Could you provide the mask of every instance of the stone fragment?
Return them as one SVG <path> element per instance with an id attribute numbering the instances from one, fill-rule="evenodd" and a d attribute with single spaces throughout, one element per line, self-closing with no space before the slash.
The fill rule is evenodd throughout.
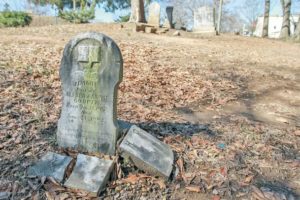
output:
<path id="1" fill-rule="evenodd" d="M 52 152 L 49 152 L 41 158 L 36 164 L 28 168 L 27 175 L 30 176 L 36 176 L 41 177 L 45 176 L 48 177 L 52 177 L 58 181 L 61 182 L 63 181 L 67 167 L 71 163 L 72 159 L 71 157 L 57 154 Z"/>
<path id="2" fill-rule="evenodd" d="M 181 36 L 180 31 L 175 31 L 173 34 L 173 36 L 180 36 L 180 34 Z"/>
<path id="3" fill-rule="evenodd" d="M 134 125 L 130 129 L 120 145 L 120 151 L 122 156 L 131 160 L 137 167 L 146 172 L 150 174 L 156 176 L 160 176 L 168 179 L 173 169 L 174 155 L 170 147 L 153 136 L 145 131 Z"/>
<path id="4" fill-rule="evenodd" d="M 80 34 L 71 40 L 65 47 L 60 69 L 60 77 L 62 82 L 63 98 L 63 102 L 61 116 L 58 123 L 57 138 L 59 146 L 75 148 L 79 150 L 94 152 L 100 152 L 111 155 L 115 155 L 116 142 L 119 136 L 118 131 L 116 115 L 116 102 L 118 86 L 122 78 L 123 72 L 122 68 L 123 64 L 121 52 L 115 42 L 111 39 L 103 34 L 92 32 Z"/>
<path id="5" fill-rule="evenodd" d="M 145 30 L 146 33 L 156 33 L 157 29 L 153 27 L 146 27 Z"/>
<path id="6" fill-rule="evenodd" d="M 164 34 L 168 32 L 169 30 L 169 28 L 161 28 L 155 33 L 160 34 Z"/>
<path id="7" fill-rule="evenodd" d="M 0 192 L 0 200 L 9 200 L 11 195 L 11 193 L 9 192 Z"/>
<path id="8" fill-rule="evenodd" d="M 111 160 L 105 160 L 94 157 L 81 154 L 78 154 L 76 163 L 72 173 L 65 183 L 64 185 L 71 188 L 83 190 L 95 196 L 99 195 L 100 192 L 104 189 L 114 167 L 114 162 Z"/>

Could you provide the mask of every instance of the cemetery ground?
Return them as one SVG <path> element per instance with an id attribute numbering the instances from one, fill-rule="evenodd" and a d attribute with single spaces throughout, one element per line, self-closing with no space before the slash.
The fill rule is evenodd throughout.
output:
<path id="1" fill-rule="evenodd" d="M 0 197 L 8 193 L 15 199 L 92 199 L 89 195 L 81 191 L 74 191 L 63 187 L 50 178 L 30 178 L 26 176 L 26 171 L 29 166 L 48 151 L 52 151 L 76 157 L 78 152 L 58 148 L 56 141 L 56 130 L 61 108 L 61 84 L 58 72 L 64 46 L 78 32 L 93 31 L 101 32 L 114 39 L 120 48 L 124 59 L 124 73 L 123 80 L 119 87 L 118 102 L 118 119 L 135 124 L 169 145 L 175 153 L 174 173 L 169 181 L 149 176 L 118 156 L 112 157 L 118 163 L 113 177 L 106 189 L 101 195 L 100 199 L 265 199 L 276 198 L 280 195 L 290 199 L 299 199 L 300 188 L 300 45 L 297 43 L 229 35 L 215 36 L 196 36 L 191 33 L 184 33 L 180 36 L 174 36 L 170 33 L 159 35 L 133 32 L 116 24 L 112 25 L 66 25 L 0 29 Z M 102 154 L 92 154 L 101 158 Z"/>

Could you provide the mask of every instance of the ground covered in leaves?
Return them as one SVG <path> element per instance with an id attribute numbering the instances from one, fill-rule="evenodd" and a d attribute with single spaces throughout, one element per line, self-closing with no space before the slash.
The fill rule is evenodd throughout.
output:
<path id="1" fill-rule="evenodd" d="M 64 46 L 72 36 L 79 32 L 94 31 L 105 33 L 116 41 L 122 52 L 124 60 L 124 77 L 119 89 L 118 106 L 118 119 L 136 124 L 171 146 L 175 153 L 176 161 L 172 178 L 166 181 L 145 174 L 117 156 L 110 158 L 116 160 L 118 164 L 111 182 L 99 199 L 273 199 L 299 199 L 300 189 L 300 44 L 295 43 L 237 36 L 223 35 L 218 37 L 196 36 L 191 33 L 184 33 L 180 36 L 133 33 L 130 29 L 122 28 L 118 25 L 103 25 L 64 25 L 37 27 L 0 29 L 0 197 L 7 195 L 15 199 L 92 199 L 89 195 L 82 192 L 66 189 L 50 178 L 34 179 L 26 176 L 26 168 L 49 150 L 75 156 L 78 152 L 58 148 L 55 138 L 57 123 L 61 107 L 61 91 L 58 71 Z M 95 155 L 101 157 L 105 155 Z"/>

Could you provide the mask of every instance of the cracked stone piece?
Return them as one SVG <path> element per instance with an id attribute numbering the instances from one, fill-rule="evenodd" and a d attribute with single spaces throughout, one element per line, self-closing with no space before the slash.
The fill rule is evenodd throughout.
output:
<path id="1" fill-rule="evenodd" d="M 152 175 L 156 176 L 160 176 L 168 179 L 173 169 L 174 155 L 170 147 L 153 136 L 145 131 L 134 125 L 130 129 L 122 142 L 120 146 L 121 155 L 126 158 L 129 158 L 137 167 L 146 172 Z"/>
<path id="2" fill-rule="evenodd" d="M 52 177 L 56 179 L 57 181 L 62 182 L 64 178 L 66 169 L 72 160 L 72 158 L 71 157 L 58 154 L 52 152 L 48 152 L 47 154 L 43 156 L 40 160 L 36 162 L 36 164 L 30 167 L 27 172 L 28 176 L 37 176 L 41 177 L 43 176 Z"/>
<path id="3" fill-rule="evenodd" d="M 81 154 L 78 154 L 76 163 L 72 173 L 64 185 L 71 188 L 84 190 L 88 192 L 93 195 L 97 196 L 104 188 L 105 190 L 105 186 L 109 178 L 114 166 L 114 162 L 110 160 L 105 160 L 94 157 Z"/>

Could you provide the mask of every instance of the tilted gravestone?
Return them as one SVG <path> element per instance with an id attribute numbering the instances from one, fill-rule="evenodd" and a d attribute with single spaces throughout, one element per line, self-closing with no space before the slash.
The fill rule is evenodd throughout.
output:
<path id="1" fill-rule="evenodd" d="M 166 144 L 162 142 L 150 134 L 145 131 L 134 125 L 132 125 L 127 134 L 120 145 L 120 152 L 122 156 L 130 160 L 140 169 L 150 174 L 155 176 L 159 176 L 163 177 L 167 179 L 170 177 L 173 167 L 174 159 L 174 155 L 172 149 Z"/>
<path id="2" fill-rule="evenodd" d="M 119 48 L 113 40 L 106 36 L 99 33 L 91 32 L 80 34 L 71 40 L 65 47 L 60 69 L 60 77 L 62 82 L 63 98 L 63 102 L 61 116 L 58 123 L 57 137 L 58 143 L 61 147 L 67 147 L 76 148 L 80 150 L 92 152 L 100 152 L 111 155 L 115 155 L 116 143 L 118 136 L 118 132 L 116 114 L 116 102 L 118 86 L 122 79 L 123 71 L 123 63 L 121 54 Z"/>
<path id="3" fill-rule="evenodd" d="M 149 5 L 149 13 L 148 24 L 158 27 L 160 26 L 160 4 L 156 2 L 154 2 Z"/>
<path id="4" fill-rule="evenodd" d="M 200 7 L 194 11 L 194 25 L 193 32 L 198 33 L 216 33 L 214 17 L 214 10 L 212 7 L 206 6 L 202 6 L 204 7 Z"/>

